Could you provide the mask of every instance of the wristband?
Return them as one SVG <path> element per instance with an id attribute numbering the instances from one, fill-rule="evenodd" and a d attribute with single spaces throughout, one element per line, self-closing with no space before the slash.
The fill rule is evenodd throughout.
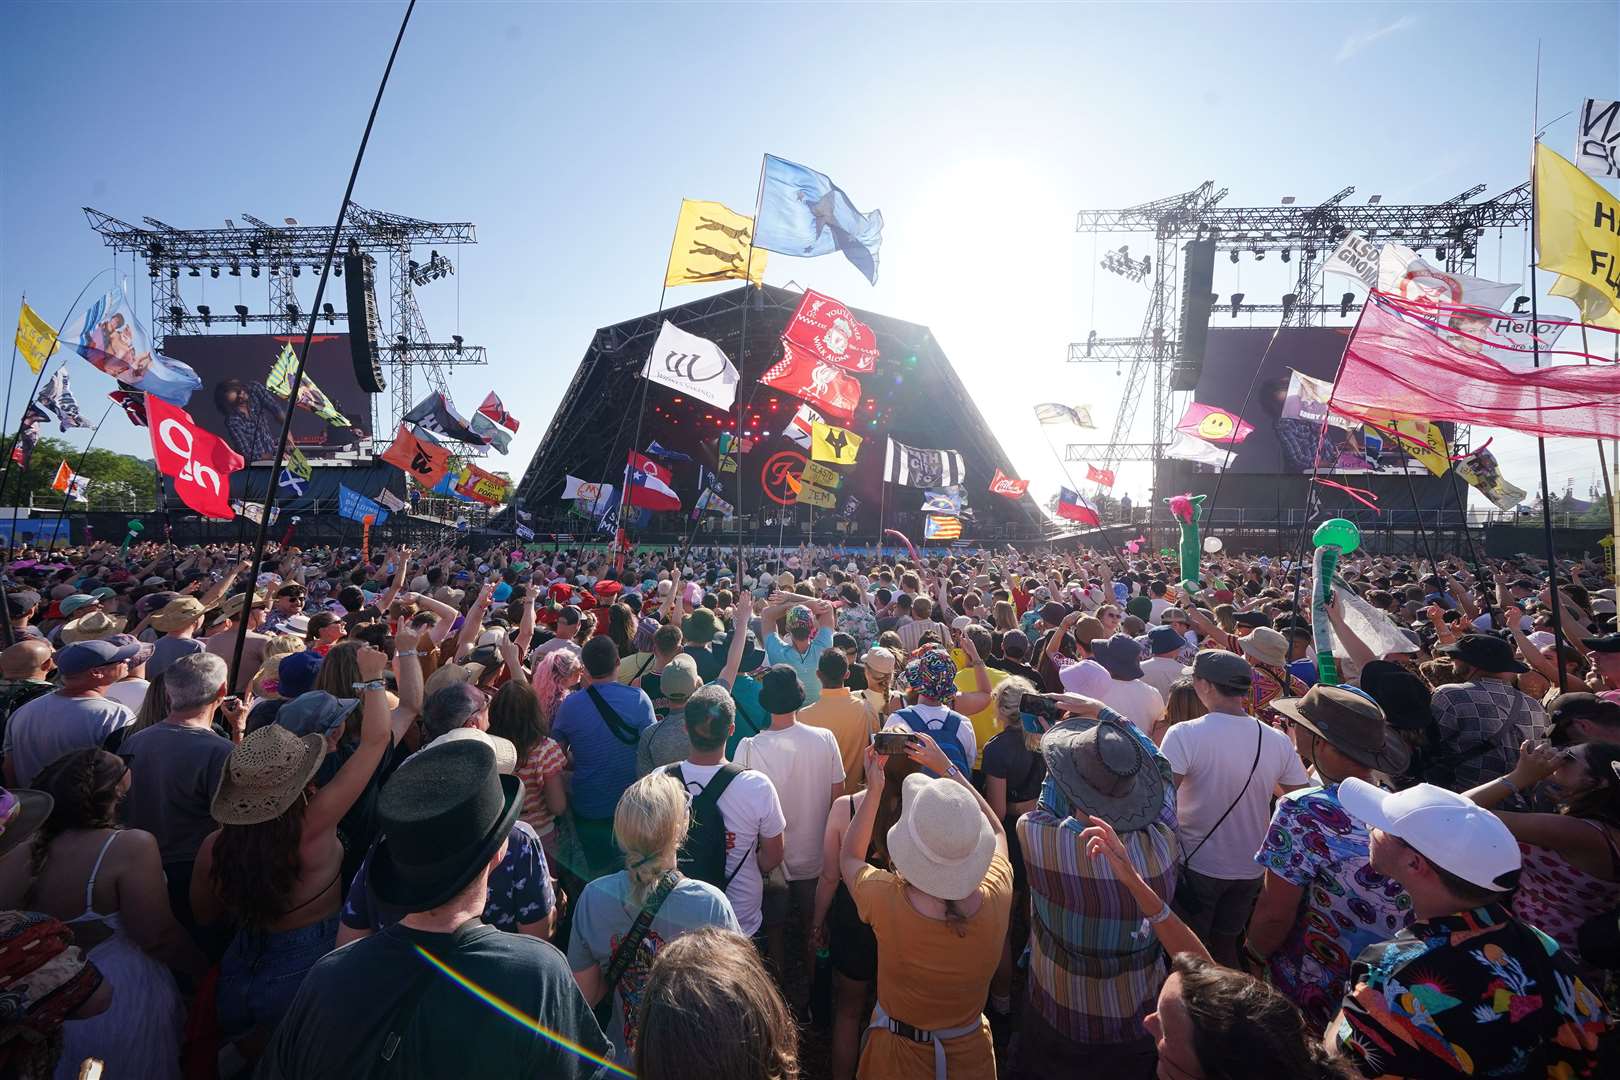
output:
<path id="1" fill-rule="evenodd" d="M 386 690 L 386 680 L 378 678 L 373 680 L 351 683 L 352 689 L 358 692 L 363 692 L 371 690 Z"/>
<path id="2" fill-rule="evenodd" d="M 1172 914 L 1171 907 L 1167 901 L 1162 904 L 1161 909 L 1156 913 L 1147 917 L 1147 922 L 1151 925 L 1157 925 L 1167 920 Z"/>
<path id="3" fill-rule="evenodd" d="M 424 654 L 418 650 L 400 650 L 395 652 L 396 657 L 418 657 Z"/>
<path id="4" fill-rule="evenodd" d="M 1520 794 L 1520 789 L 1510 780 L 1508 776 L 1503 776 L 1498 778 L 1495 782 L 1504 786 L 1508 789 L 1511 794 L 1516 795 Z"/>

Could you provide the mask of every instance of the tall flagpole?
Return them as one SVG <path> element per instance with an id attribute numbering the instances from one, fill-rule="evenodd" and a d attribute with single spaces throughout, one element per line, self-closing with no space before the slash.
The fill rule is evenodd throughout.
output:
<path id="1" fill-rule="evenodd" d="M 80 453 L 77 463 L 73 470 L 75 479 L 81 475 L 89 453 L 94 446 L 96 438 L 107 417 L 116 404 L 110 401 L 102 416 L 93 429 L 85 447 Z M 65 519 L 69 503 L 73 497 L 73 484 L 71 479 L 64 493 L 62 503 L 58 511 L 58 521 Z M 59 537 L 60 528 L 53 528 L 52 538 L 46 554 L 47 559 L 53 554 Z M 88 497 L 85 502 L 88 508 Z"/>
<path id="2" fill-rule="evenodd" d="M 1567 646 L 1564 638 L 1562 608 L 1558 582 L 1557 553 L 1553 535 L 1552 514 L 1544 436 L 1538 434 L 1537 441 L 1541 488 L 1544 541 L 1547 555 L 1549 598 L 1552 611 L 1552 627 L 1555 638 L 1555 659 L 1559 676 L 1560 693 L 1567 691 L 1568 675 L 1565 660 Z M 1530 166 L 1532 202 L 1531 231 L 1530 296 L 1532 331 L 1531 336 L 1533 367 L 1540 368 L 1539 340 L 1533 329 L 1539 323 L 1537 267 L 1539 259 L 1539 193 L 1537 181 L 1536 153 L 1540 138 L 1535 133 L 1539 118 L 1539 81 L 1541 62 L 1541 48 L 1538 40 L 1536 64 L 1536 82 L 1532 126 L 1532 154 Z"/>
<path id="3" fill-rule="evenodd" d="M 748 290 L 753 287 L 752 268 L 758 224 L 762 209 L 765 162 L 762 154 L 753 221 L 751 229 L 748 259 L 745 265 L 743 306 L 737 364 L 739 376 L 739 390 L 746 376 L 747 366 L 747 334 L 748 312 L 753 296 Z M 740 567 L 742 558 L 744 521 L 742 452 L 741 445 L 743 415 L 747 407 L 735 405 L 737 412 L 733 436 L 737 463 L 737 496 L 736 511 L 738 523 L 737 553 Z"/>

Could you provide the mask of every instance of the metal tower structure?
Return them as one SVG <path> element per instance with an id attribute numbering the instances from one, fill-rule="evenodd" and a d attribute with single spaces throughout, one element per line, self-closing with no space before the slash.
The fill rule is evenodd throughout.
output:
<path id="1" fill-rule="evenodd" d="M 1275 250 L 1287 262 L 1297 252 L 1295 283 L 1279 304 L 1234 303 L 1232 313 L 1278 313 L 1280 325 L 1321 323 L 1334 312 L 1348 317 L 1351 305 L 1316 302 L 1321 282 L 1320 262 L 1345 236 L 1357 231 L 1373 243 L 1395 242 L 1432 251 L 1450 272 L 1474 273 L 1479 238 L 1485 230 L 1527 226 L 1532 208 L 1529 185 L 1525 183 L 1481 203 L 1470 202 L 1486 188 L 1480 184 L 1439 204 L 1385 205 L 1376 194 L 1360 205 L 1346 203 L 1356 189 L 1348 186 L 1317 205 L 1295 206 L 1291 197 L 1278 207 L 1221 207 L 1228 190 L 1208 181 L 1190 192 L 1124 209 L 1079 211 L 1075 232 L 1114 235 L 1150 234 L 1156 244 L 1151 264 L 1133 262 L 1123 248 L 1104 257 L 1103 267 L 1136 280 L 1149 278 L 1149 301 L 1139 333 L 1133 337 L 1101 337 L 1093 330 L 1086 341 L 1069 345 L 1069 363 L 1128 365 L 1125 389 L 1108 442 L 1069 444 L 1064 455 L 1067 461 L 1096 462 L 1106 469 L 1121 461 L 1161 461 L 1171 422 L 1171 364 L 1180 352 L 1177 334 L 1185 304 L 1211 302 L 1200 296 L 1173 303 L 1181 241 L 1211 241 L 1235 261 L 1246 251 L 1259 258 Z M 1128 443 L 1141 402 L 1151 389 L 1153 416 L 1149 442 Z"/>
<path id="2" fill-rule="evenodd" d="M 281 227 L 244 213 L 245 227 L 228 218 L 223 228 L 180 230 L 149 216 L 143 228 L 85 206 L 90 225 L 115 252 L 136 254 L 146 261 L 151 290 L 151 324 L 157 337 L 221 325 L 263 323 L 271 334 L 297 333 L 309 315 L 298 303 L 297 282 L 305 270 L 318 276 L 332 238 L 332 227 L 301 225 L 289 217 Z M 465 344 L 458 334 L 445 343 L 431 339 L 414 295 L 417 288 L 454 273 L 453 263 L 437 247 L 477 243 L 472 223 L 436 223 L 351 205 L 338 241 L 338 257 L 351 252 L 387 257 L 389 263 L 390 337 L 379 344 L 390 370 L 391 423 L 372 425 L 377 442 L 388 442 L 400 417 L 413 406 L 413 373 L 420 368 L 432 390 L 445 391 L 449 366 L 488 363 L 485 347 Z M 256 313 L 239 304 L 231 316 L 186 304 L 182 284 L 192 278 L 219 279 L 222 274 L 236 279 L 268 277 L 268 310 Z M 320 317 L 333 326 L 348 317 L 327 299 Z M 420 263 L 413 257 L 418 246 L 430 246 L 430 256 Z M 327 290 L 341 303 L 342 287 Z M 343 273 L 340 262 L 333 267 L 334 279 Z"/>

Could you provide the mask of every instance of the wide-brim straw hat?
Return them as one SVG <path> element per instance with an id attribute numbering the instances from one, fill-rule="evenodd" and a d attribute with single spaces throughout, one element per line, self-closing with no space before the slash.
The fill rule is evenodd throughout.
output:
<path id="1" fill-rule="evenodd" d="M 1040 749 L 1049 775 L 1076 814 L 1085 813 L 1104 819 L 1121 833 L 1142 829 L 1159 819 L 1164 809 L 1164 793 L 1168 780 L 1155 757 L 1144 748 L 1124 725 L 1109 721 L 1075 717 L 1052 726 L 1041 738 Z"/>
<path id="2" fill-rule="evenodd" d="M 975 798 L 958 782 L 949 778 L 932 779 L 920 773 L 909 774 L 903 784 L 900 818 L 887 834 L 888 851 L 896 871 L 910 884 L 928 895 L 944 900 L 962 900 L 973 894 L 982 884 L 996 852 L 996 840 Z"/>
<path id="3" fill-rule="evenodd" d="M 110 615 L 103 610 L 95 609 L 64 625 L 59 633 L 64 644 L 70 644 L 85 640 L 106 639 L 123 631 L 126 620 L 120 617 Z"/>
<path id="4" fill-rule="evenodd" d="M 47 793 L 31 789 L 0 789 L 0 856 L 28 841 L 50 816 L 54 806 L 53 797 Z"/>
<path id="5" fill-rule="evenodd" d="M 182 629 L 194 623 L 206 613 L 207 609 L 200 601 L 193 597 L 183 596 L 171 601 L 149 618 L 150 625 L 162 632 L 166 633 Z"/>
<path id="6" fill-rule="evenodd" d="M 250 733 L 230 752 L 211 804 L 212 816 L 222 825 L 252 825 L 276 819 L 297 800 L 317 771 L 327 751 L 326 738 L 316 734 L 299 736 L 278 724 L 269 724 Z"/>

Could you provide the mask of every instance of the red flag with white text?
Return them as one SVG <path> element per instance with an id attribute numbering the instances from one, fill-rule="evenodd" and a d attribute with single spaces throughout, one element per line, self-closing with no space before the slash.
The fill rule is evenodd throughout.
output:
<path id="1" fill-rule="evenodd" d="M 861 385 L 858 379 L 842 370 L 819 359 L 813 352 L 803 349 L 784 338 L 782 342 L 784 357 L 760 376 L 761 383 L 791 394 L 811 403 L 827 414 L 848 421 L 852 420 L 861 395 Z"/>
<path id="2" fill-rule="evenodd" d="M 1026 493 L 1030 481 L 1016 479 L 1005 474 L 1001 469 L 997 468 L 989 489 L 991 493 L 1011 498 L 1020 498 Z"/>
<path id="3" fill-rule="evenodd" d="M 185 411 L 154 395 L 148 395 L 146 405 L 155 460 L 160 474 L 173 478 L 176 492 L 186 505 L 204 516 L 229 520 L 235 516 L 229 497 L 229 474 L 243 468 L 244 460 L 223 439 L 205 430 Z"/>
<path id="4" fill-rule="evenodd" d="M 1087 470 L 1087 480 L 1105 487 L 1112 487 L 1115 482 L 1115 472 L 1111 469 L 1100 469 L 1088 463 Z"/>
<path id="5" fill-rule="evenodd" d="M 807 289 L 796 312 L 789 321 L 782 334 L 783 341 L 799 347 L 822 361 L 852 372 L 866 374 L 874 371 L 878 353 L 875 336 L 868 326 L 856 319 L 848 307 L 833 298 Z"/>

